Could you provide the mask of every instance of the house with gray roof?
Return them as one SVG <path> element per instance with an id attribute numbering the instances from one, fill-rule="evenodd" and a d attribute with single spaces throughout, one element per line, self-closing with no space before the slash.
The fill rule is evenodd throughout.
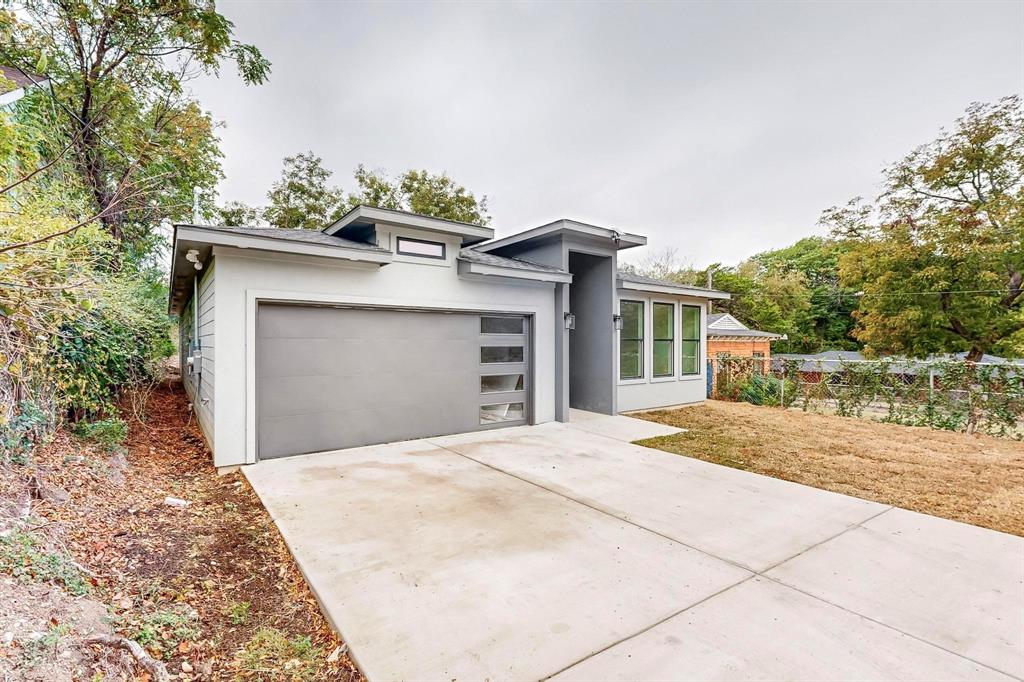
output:
<path id="1" fill-rule="evenodd" d="M 169 310 L 180 318 L 182 379 L 219 468 L 272 458 L 455 433 L 572 419 L 574 409 L 605 414 L 699 402 L 705 398 L 708 310 L 710 301 L 729 298 L 727 293 L 619 272 L 618 252 L 646 244 L 644 235 L 564 219 L 497 239 L 492 228 L 360 205 L 320 231 L 181 224 L 174 228 Z"/>

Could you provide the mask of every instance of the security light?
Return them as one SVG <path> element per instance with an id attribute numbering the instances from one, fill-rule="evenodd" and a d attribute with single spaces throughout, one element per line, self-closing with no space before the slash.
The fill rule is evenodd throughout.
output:
<path id="1" fill-rule="evenodd" d="M 567 312 L 568 313 L 564 313 L 564 328 L 567 330 L 575 330 L 575 315 Z"/>
<path id="2" fill-rule="evenodd" d="M 621 315 L 617 314 L 613 314 L 613 318 L 614 328 L 617 331 L 621 331 L 623 328 L 623 319 Z"/>

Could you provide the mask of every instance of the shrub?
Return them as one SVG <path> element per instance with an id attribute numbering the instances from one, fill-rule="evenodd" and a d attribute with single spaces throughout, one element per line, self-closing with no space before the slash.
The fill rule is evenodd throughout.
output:
<path id="1" fill-rule="evenodd" d="M 34 401 L 26 400 L 20 403 L 17 411 L 6 424 L 0 424 L 0 463 L 7 461 L 17 464 L 27 464 L 30 451 L 33 446 L 42 440 L 52 423 L 51 415 L 46 412 Z"/>

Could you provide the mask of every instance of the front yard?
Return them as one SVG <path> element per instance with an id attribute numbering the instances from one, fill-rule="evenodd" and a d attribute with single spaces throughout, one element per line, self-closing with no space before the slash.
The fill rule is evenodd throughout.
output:
<path id="1" fill-rule="evenodd" d="M 1020 441 L 876 422 L 868 420 L 712 400 L 698 406 L 634 415 L 654 421 L 690 430 L 679 434 L 640 441 L 643 445 L 765 475 L 967 523 L 1024 536 L 1024 444 Z"/>

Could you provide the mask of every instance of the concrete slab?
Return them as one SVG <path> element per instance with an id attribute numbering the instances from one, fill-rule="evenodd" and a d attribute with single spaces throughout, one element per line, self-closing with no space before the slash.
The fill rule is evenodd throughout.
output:
<path id="1" fill-rule="evenodd" d="M 1007 676 L 792 589 L 763 578 L 754 578 L 730 589 L 630 639 L 588 659 L 551 678 L 557 682 L 615 680 L 882 680 L 1011 680 Z"/>
<path id="2" fill-rule="evenodd" d="M 415 679 L 428 680 L 539 679 L 607 647 L 749 576 L 747 571 L 422 441 L 263 462 L 243 470 L 277 524 L 329 618 L 349 645 L 358 664 L 371 680 Z"/>
<path id="3" fill-rule="evenodd" d="M 582 430 L 577 423 L 533 427 L 529 430 L 496 434 L 485 432 L 429 439 L 467 457 L 558 492 L 593 507 L 752 570 L 759 572 L 886 510 L 887 506 L 622 442 Z"/>
<path id="4" fill-rule="evenodd" d="M 607 415 L 574 409 L 570 409 L 570 425 L 574 428 L 626 442 L 631 442 L 644 439 L 677 434 L 683 431 L 679 428 L 622 415 Z"/>
<path id="5" fill-rule="evenodd" d="M 1016 677 L 1024 678 L 1024 538 L 898 509 L 894 509 L 771 570 L 767 575 L 828 601 Z"/>

